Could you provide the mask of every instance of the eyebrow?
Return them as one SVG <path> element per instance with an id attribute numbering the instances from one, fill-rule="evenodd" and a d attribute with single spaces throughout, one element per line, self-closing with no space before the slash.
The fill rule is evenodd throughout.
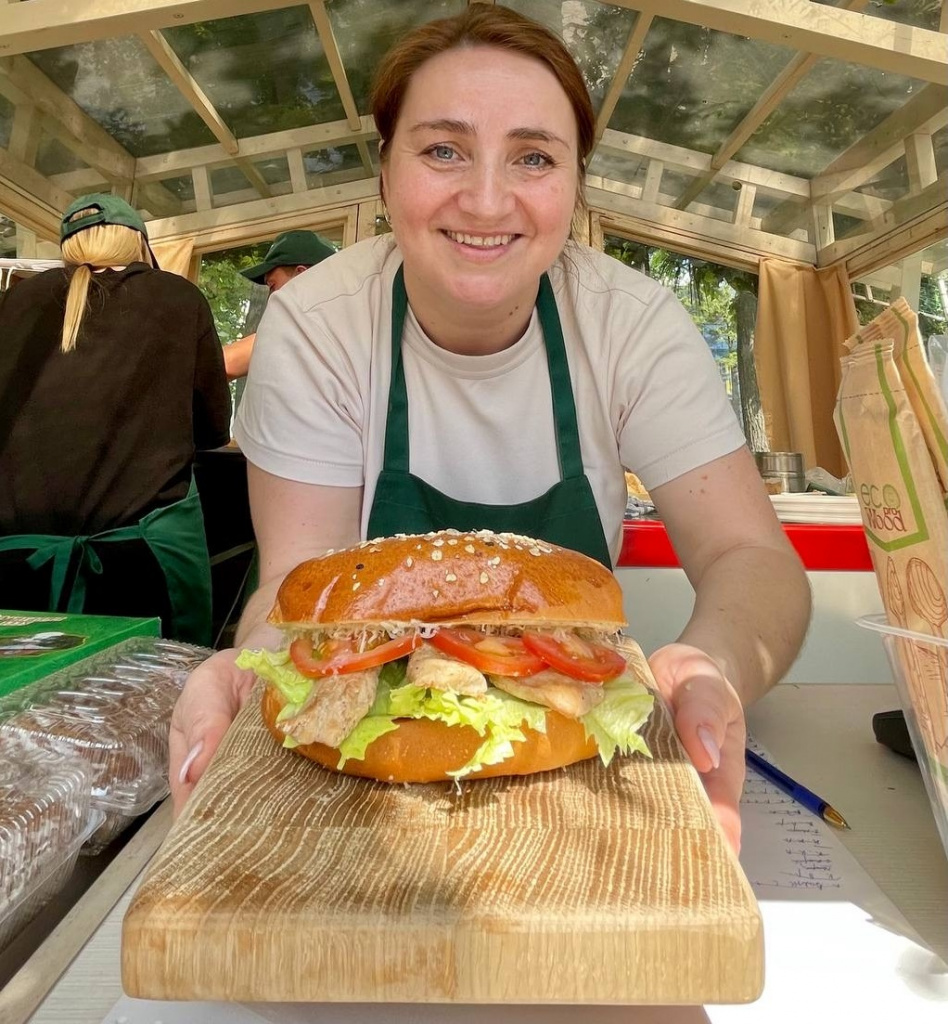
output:
<path id="1" fill-rule="evenodd" d="M 474 126 L 469 122 L 451 119 L 435 119 L 437 120 L 418 122 L 409 129 L 412 133 L 424 131 L 438 131 L 461 135 L 472 136 L 476 134 Z M 533 127 L 521 127 L 508 131 L 508 138 L 524 140 L 556 143 L 568 147 L 568 143 L 557 135 L 545 129 Z"/>

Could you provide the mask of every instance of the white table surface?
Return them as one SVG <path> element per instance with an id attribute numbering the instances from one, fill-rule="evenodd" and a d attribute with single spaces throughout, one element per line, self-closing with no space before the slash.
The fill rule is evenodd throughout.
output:
<path id="1" fill-rule="evenodd" d="M 802 1021 L 815 1024 L 843 1019 L 893 1024 L 948 1020 L 948 971 L 938 958 L 948 961 L 948 864 L 916 766 L 874 743 L 870 715 L 898 706 L 894 688 L 886 685 L 781 685 L 748 714 L 754 736 L 789 774 L 799 777 L 846 816 L 853 829 L 838 836 L 929 949 L 904 938 L 854 907 L 785 902 L 762 905 L 767 939 L 767 983 L 762 1003 L 739 1007 L 648 1009 L 591 1006 L 580 1011 L 589 1024 L 668 1022 L 755 1022 Z M 124 1020 L 110 1011 L 120 998 L 119 953 L 121 922 L 132 891 L 130 886 L 55 984 L 51 982 L 83 923 L 69 919 L 0 995 L 0 1024 L 97 1024 Z M 313 1021 L 353 1024 L 390 1021 L 471 1024 L 485 1020 L 572 1024 L 577 1010 L 565 1007 L 325 1006 L 311 1009 Z M 148 1004 L 147 1023 L 253 1021 L 262 1019 L 242 1007 L 217 1004 Z M 862 953 L 847 939 L 827 953 L 799 938 L 824 929 L 824 915 L 832 913 L 870 940 Z M 276 1007 L 264 1010 L 270 1019 L 299 1020 L 289 1009 L 282 1018 Z M 159 812 L 151 834 L 166 828 L 168 816 Z M 31 1018 L 28 1014 L 48 987 L 49 991 Z M 128 882 L 113 879 L 113 892 Z M 145 1020 L 132 1014 L 123 1019 Z"/>

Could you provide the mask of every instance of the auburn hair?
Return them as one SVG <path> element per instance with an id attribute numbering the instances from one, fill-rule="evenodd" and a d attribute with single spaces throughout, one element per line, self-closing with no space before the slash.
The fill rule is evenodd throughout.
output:
<path id="1" fill-rule="evenodd" d="M 122 225 L 98 224 L 81 230 L 63 240 L 61 250 L 70 275 L 60 350 L 65 353 L 74 349 L 83 318 L 88 307 L 89 291 L 94 278 L 92 267 L 124 266 L 136 262 L 152 263 L 148 248 L 140 231 Z M 76 211 L 75 218 L 81 218 L 97 211 L 93 208 Z"/>
<path id="2" fill-rule="evenodd" d="M 484 46 L 510 51 L 536 60 L 544 64 L 553 72 L 566 94 L 575 115 L 578 141 L 578 171 L 581 184 L 585 171 L 585 163 L 595 143 L 595 115 L 583 76 L 562 40 L 544 26 L 508 8 L 477 3 L 455 16 L 430 22 L 410 32 L 390 49 L 383 58 L 375 76 L 371 96 L 371 107 L 379 137 L 379 156 L 385 162 L 387 145 L 393 137 L 406 93 L 413 75 L 428 60 L 451 49 Z"/>

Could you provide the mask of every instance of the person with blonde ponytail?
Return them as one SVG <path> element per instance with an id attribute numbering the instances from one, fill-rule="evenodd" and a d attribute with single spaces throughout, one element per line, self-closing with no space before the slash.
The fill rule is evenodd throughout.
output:
<path id="1" fill-rule="evenodd" d="M 200 504 L 192 474 L 195 450 L 221 446 L 229 441 L 230 401 L 221 347 L 208 304 L 199 290 L 184 278 L 160 270 L 149 246 L 146 227 L 137 210 L 116 195 L 94 194 L 78 198 L 62 216 L 60 238 L 65 267 L 46 271 L 0 296 L 0 608 L 161 617 L 164 635 L 209 644 L 211 617 L 210 568 Z"/>

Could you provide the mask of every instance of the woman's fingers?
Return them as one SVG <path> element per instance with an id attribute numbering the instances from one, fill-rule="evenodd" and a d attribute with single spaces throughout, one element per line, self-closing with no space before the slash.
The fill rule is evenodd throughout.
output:
<path id="1" fill-rule="evenodd" d="M 175 814 L 179 813 L 195 785 L 206 769 L 221 740 L 252 689 L 254 678 L 252 671 L 239 669 L 235 665 L 237 650 L 224 650 L 214 654 L 189 676 L 173 711 L 169 740 L 169 778 Z"/>
<path id="2" fill-rule="evenodd" d="M 670 705 L 678 734 L 687 754 L 699 772 L 717 817 L 732 847 L 737 851 L 740 844 L 740 826 L 739 805 L 744 780 L 745 764 L 744 760 L 745 728 L 743 710 L 738 696 L 711 658 L 694 648 L 674 643 L 655 653 L 650 663 L 661 691 Z"/>

